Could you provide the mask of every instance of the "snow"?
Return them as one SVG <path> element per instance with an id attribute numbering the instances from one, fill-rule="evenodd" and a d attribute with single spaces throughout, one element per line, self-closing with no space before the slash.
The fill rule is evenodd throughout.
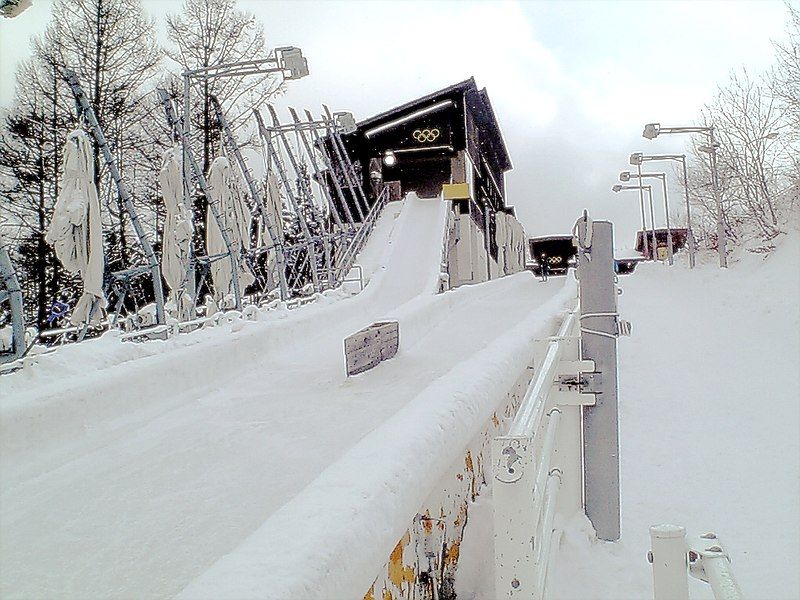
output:
<path id="1" fill-rule="evenodd" d="M 369 286 L 354 298 L 334 291 L 297 310 L 260 310 L 250 322 L 231 313 L 222 325 L 163 341 L 122 344 L 116 332 L 33 359 L 35 364 L 3 378 L 0 411 L 0 564 L 0 596 L 77 598 L 158 597 L 216 589 L 219 597 L 242 597 L 255 590 L 305 590 L 292 597 L 319 597 L 334 589 L 366 591 L 427 492 L 425 482 L 434 482 L 462 450 L 521 360 L 520 346 L 541 330 L 574 292 L 562 279 L 540 284 L 528 273 L 437 295 L 446 203 L 410 196 L 399 211 L 386 210 L 361 256 L 370 265 Z M 401 342 L 397 357 L 358 377 L 344 377 L 342 338 L 374 321 L 387 318 L 399 319 Z M 254 560 L 281 567 L 263 569 Z M 237 578 L 219 577 L 232 568 Z"/>
<path id="2" fill-rule="evenodd" d="M 800 289 L 800 237 L 796 232 L 767 257 L 745 254 L 727 270 L 716 268 L 714 255 L 707 256 L 698 270 L 645 263 L 620 283 L 624 291 L 619 303 L 622 317 L 633 322 L 633 337 L 619 340 L 622 515 L 622 539 L 615 543 L 598 541 L 588 520 L 582 515 L 573 516 L 565 526 L 550 592 L 555 600 L 636 599 L 652 597 L 652 571 L 645 558 L 649 547 L 649 525 L 668 523 L 686 526 L 689 536 L 715 531 L 732 558 L 732 568 L 746 598 L 785 600 L 800 598 L 800 500 L 800 406 L 798 402 L 797 379 L 800 356 L 800 327 L 797 300 Z M 483 490 L 481 500 L 472 507 L 461 551 L 458 586 L 459 598 L 493 598 L 491 503 L 490 490 Z M 710 586 L 690 578 L 690 595 L 693 600 L 712 599 Z"/>

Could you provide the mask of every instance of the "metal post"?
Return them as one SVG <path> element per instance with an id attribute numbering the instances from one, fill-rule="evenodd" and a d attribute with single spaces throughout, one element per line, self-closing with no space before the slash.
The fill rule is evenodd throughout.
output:
<path id="1" fill-rule="evenodd" d="M 617 291 L 614 272 L 613 225 L 606 221 L 592 222 L 585 213 L 577 224 L 578 248 L 578 271 L 581 324 L 581 359 L 594 361 L 596 371 L 600 373 L 596 391 L 596 405 L 583 407 L 584 471 L 584 493 L 586 514 L 592 523 L 599 539 L 612 541 L 620 538 L 620 499 L 617 361 Z"/>
<path id="2" fill-rule="evenodd" d="M 714 127 L 709 128 L 710 148 L 711 171 L 713 192 L 716 205 L 717 231 L 717 239 L 720 267 L 727 268 L 727 242 L 722 205 L 718 182 L 716 154 L 716 144 L 714 134 Z"/>
<path id="3" fill-rule="evenodd" d="M 650 260 L 657 261 L 657 248 L 655 228 L 654 214 L 651 188 L 648 185 L 648 192 L 650 196 L 651 229 L 652 236 L 651 247 L 652 256 Z M 642 175 L 641 164 L 638 164 L 637 167 L 639 184 L 642 185 Z"/>
<path id="4" fill-rule="evenodd" d="M 651 252 L 652 258 L 650 259 L 654 261 L 658 260 L 656 233 L 654 211 L 654 206 L 652 190 L 652 186 L 646 186 L 646 190 L 648 194 L 649 202 L 649 207 L 651 226 Z"/>
<path id="5" fill-rule="evenodd" d="M 689 246 L 689 267 L 694 269 L 696 260 L 695 259 L 696 245 L 691 222 L 689 193 L 688 188 L 688 177 L 685 154 L 681 159 L 683 171 L 685 198 L 687 218 L 687 243 Z"/>
<path id="6" fill-rule="evenodd" d="M 10 305 L 12 333 L 12 347 L 10 353 L 0 352 L 0 364 L 18 358 L 23 355 L 26 349 L 25 336 L 23 298 L 17 277 L 6 246 L 0 245 L 0 277 L 4 281 L 5 292 L 0 288 L 0 303 L 5 295 Z M 3 240 L 0 240 L 1 245 Z"/>
<path id="7" fill-rule="evenodd" d="M 648 559 L 653 565 L 654 600 L 688 600 L 689 596 L 688 587 L 688 549 L 685 537 L 686 533 L 685 528 L 672 525 L 650 526 L 651 550 L 648 554 Z"/>
<path id="8" fill-rule="evenodd" d="M 667 189 L 666 174 L 661 175 L 665 212 L 665 217 L 667 232 L 668 264 L 673 265 L 674 263 L 674 252 L 672 234 L 670 225 L 669 214 L 668 193 Z"/>
<path id="9" fill-rule="evenodd" d="M 184 205 L 190 209 L 192 215 L 193 223 L 195 218 L 193 201 L 191 191 L 191 169 L 188 155 L 191 150 L 189 146 L 191 129 L 190 86 L 190 80 L 188 72 L 183 72 L 183 118 L 182 123 L 184 136 L 182 140 L 183 168 L 183 176 L 184 184 L 183 188 L 184 200 Z M 187 265 L 186 279 L 187 283 L 187 291 L 192 299 L 193 307 L 197 305 L 197 292 L 196 285 L 194 235 L 190 247 L 190 259 Z"/>

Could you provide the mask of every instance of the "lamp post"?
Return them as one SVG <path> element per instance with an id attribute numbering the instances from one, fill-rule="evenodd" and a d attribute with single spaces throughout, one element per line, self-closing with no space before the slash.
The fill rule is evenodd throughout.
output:
<path id="1" fill-rule="evenodd" d="M 647 139 L 654 139 L 661 134 L 701 133 L 709 137 L 709 141 L 712 185 L 716 209 L 718 248 L 720 268 L 727 268 L 727 237 L 725 229 L 724 218 L 718 182 L 716 155 L 717 144 L 715 139 L 713 126 L 675 127 L 663 127 L 658 123 L 651 123 L 646 125 L 643 131 L 643 136 Z"/>
<path id="2" fill-rule="evenodd" d="M 656 250 L 655 233 L 654 210 L 652 194 L 652 186 L 648 185 L 623 185 L 617 184 L 611 187 L 613 192 L 617 193 L 623 190 L 639 190 L 642 223 L 643 245 L 643 249 L 647 248 L 647 229 L 645 217 L 645 212 L 643 192 L 647 191 L 649 197 L 649 201 L 651 222 L 651 260 L 655 260 L 657 255 Z"/>
<path id="3" fill-rule="evenodd" d="M 668 155 L 670 154 L 658 155 L 645 155 L 642 153 L 632 153 L 629 158 L 630 165 L 640 165 L 646 161 L 658 161 L 669 160 L 680 161 L 682 164 L 685 201 L 687 220 L 687 243 L 689 250 L 689 268 L 695 268 L 695 262 L 696 244 L 692 228 L 688 184 L 688 178 L 686 160 L 686 155 L 682 154 Z"/>
<path id="4" fill-rule="evenodd" d="M 184 181 L 183 192 L 185 206 L 192 207 L 191 191 L 190 187 L 191 177 L 191 170 L 187 144 L 190 140 L 191 126 L 191 113 L 190 96 L 192 80 L 200 80 L 207 83 L 212 79 L 251 75 L 260 75 L 278 73 L 282 75 L 284 80 L 290 80 L 299 79 L 309 74 L 307 60 L 303 55 L 301 49 L 289 46 L 275 48 L 274 55 L 268 58 L 212 65 L 195 69 L 187 69 L 182 73 L 183 81 L 183 128 L 185 133 L 182 150 L 183 158 L 183 173 Z M 193 267 L 190 267 L 190 288 L 194 296 L 194 280 Z M 262 214 L 260 219 L 268 219 L 267 214 Z M 278 280 L 283 281 L 282 274 Z"/>
<path id="5" fill-rule="evenodd" d="M 664 200 L 665 216 L 667 235 L 668 262 L 671 266 L 674 262 L 674 250 L 669 215 L 669 209 L 666 178 L 666 173 L 641 173 L 640 168 L 638 174 L 633 174 L 628 171 L 621 172 L 619 176 L 620 181 L 627 182 L 634 178 L 638 178 L 640 182 L 645 178 L 655 178 L 661 180 Z"/>

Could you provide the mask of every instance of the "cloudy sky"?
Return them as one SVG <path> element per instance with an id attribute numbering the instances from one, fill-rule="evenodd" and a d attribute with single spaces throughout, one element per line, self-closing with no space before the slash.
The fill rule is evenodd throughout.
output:
<path id="1" fill-rule="evenodd" d="M 653 120 L 669 126 L 695 123 L 702 105 L 711 100 L 716 86 L 724 82 L 731 70 L 743 66 L 755 72 L 768 68 L 773 58 L 772 41 L 783 38 L 786 13 L 783 2 L 644 1 L 434 2 L 283 2 L 263 0 L 240 0 L 240 5 L 263 21 L 269 45 L 299 45 L 307 56 L 312 76 L 291 84 L 279 104 L 316 109 L 324 101 L 337 110 L 351 110 L 360 119 L 471 76 L 488 89 L 515 167 L 508 175 L 509 203 L 515 205 L 530 235 L 568 231 L 584 206 L 596 217 L 615 221 L 619 246 L 631 246 L 638 219 L 638 197 L 633 193 L 614 194 L 610 190 L 631 151 L 682 151 L 684 141 L 673 135 L 650 141 L 641 138 L 642 125 Z M 51 16 L 48 0 L 34 0 L 34 6 L 17 18 L 0 22 L 0 104 L 8 105 L 13 97 L 13 65 L 29 54 L 29 36 L 40 33 Z M 145 7 L 156 18 L 179 7 L 180 0 L 144 0 Z M 672 187 L 677 212 L 680 189 Z"/>

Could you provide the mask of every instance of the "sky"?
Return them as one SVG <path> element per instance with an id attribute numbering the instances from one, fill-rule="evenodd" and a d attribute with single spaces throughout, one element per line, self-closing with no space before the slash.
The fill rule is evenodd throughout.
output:
<path id="1" fill-rule="evenodd" d="M 335 110 L 351 110 L 359 120 L 472 76 L 488 91 L 515 168 L 507 174 L 508 200 L 531 236 L 567 232 L 585 207 L 594 219 L 611 219 L 615 224 L 618 247 L 631 247 L 639 221 L 638 195 L 634 192 L 613 193 L 611 189 L 631 152 L 683 152 L 688 139 L 666 135 L 652 141 L 641 138 L 642 125 L 651 121 L 674 127 L 696 123 L 701 109 L 734 69 L 745 67 L 755 74 L 768 68 L 773 60 L 773 40 L 783 39 L 787 11 L 782 1 L 618 1 L 440 2 L 384 1 L 324 2 L 239 0 L 240 5 L 264 23 L 268 45 L 299 45 L 308 59 L 311 76 L 291 83 L 276 106 L 317 109 L 325 102 Z M 13 71 L 17 61 L 30 55 L 29 37 L 42 32 L 50 17 L 50 1 L 34 0 L 33 6 L 17 18 L 0 20 L 0 105 L 8 105 L 13 97 Z M 163 36 L 162 14 L 179 10 L 181 0 L 143 0 L 144 7 L 157 19 Z M 677 220 L 685 216 L 677 181 L 670 182 L 670 211 Z M 663 226 L 663 198 L 655 196 L 660 208 L 657 224 Z"/>

